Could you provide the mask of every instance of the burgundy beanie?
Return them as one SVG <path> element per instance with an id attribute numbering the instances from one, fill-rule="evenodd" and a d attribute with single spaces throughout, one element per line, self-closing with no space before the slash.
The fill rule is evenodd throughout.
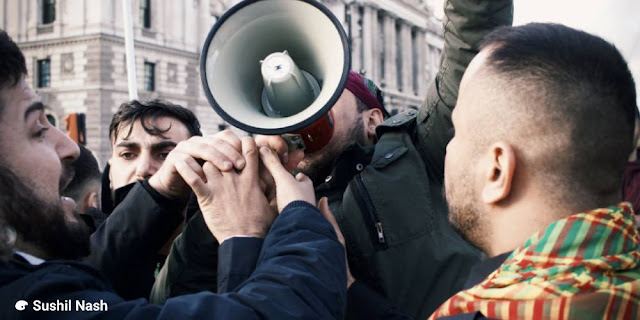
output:
<path id="1" fill-rule="evenodd" d="M 352 93 L 370 109 L 376 108 L 380 109 L 385 117 L 390 115 L 384 107 L 384 101 L 382 91 L 370 79 L 366 78 L 355 72 L 350 71 L 346 85 L 346 89 Z"/>

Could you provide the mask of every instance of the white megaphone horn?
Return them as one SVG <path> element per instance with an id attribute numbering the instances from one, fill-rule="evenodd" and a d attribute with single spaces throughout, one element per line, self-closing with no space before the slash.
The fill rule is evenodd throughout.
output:
<path id="1" fill-rule="evenodd" d="M 251 133 L 274 135 L 294 134 L 294 139 L 302 140 L 307 152 L 317 151 L 328 143 L 333 133 L 333 121 L 330 110 L 344 90 L 350 69 L 349 48 L 347 37 L 339 21 L 329 10 L 317 1 L 309 0 L 245 0 L 230 8 L 213 26 L 204 44 L 200 64 L 202 81 L 205 94 L 216 112 L 226 121 L 238 128 Z"/>

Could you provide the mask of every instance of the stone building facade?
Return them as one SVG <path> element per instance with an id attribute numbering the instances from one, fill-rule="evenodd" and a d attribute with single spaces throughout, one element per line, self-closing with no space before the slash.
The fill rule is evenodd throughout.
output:
<path id="1" fill-rule="evenodd" d="M 29 82 L 42 98 L 61 128 L 65 128 L 63 116 L 70 113 L 82 113 L 86 115 L 86 145 L 93 151 L 103 165 L 110 155 L 108 128 L 113 113 L 121 103 L 128 100 L 122 0 L 0 0 L 0 27 L 8 32 L 24 51 L 29 71 Z M 410 107 L 418 107 L 424 98 L 429 80 L 435 75 L 442 45 L 441 28 L 423 0 L 323 0 L 324 4 L 340 19 L 352 42 L 352 69 L 364 72 L 384 89 L 387 108 L 392 111 Z M 200 83 L 199 62 L 201 47 L 212 25 L 236 0 L 131 0 L 135 42 L 138 94 L 140 99 L 162 98 L 180 104 L 195 112 L 201 122 L 204 134 L 212 134 L 227 126 L 208 104 Z"/>

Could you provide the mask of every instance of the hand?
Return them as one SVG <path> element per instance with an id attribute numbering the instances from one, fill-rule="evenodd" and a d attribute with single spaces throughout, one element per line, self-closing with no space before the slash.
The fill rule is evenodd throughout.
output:
<path id="1" fill-rule="evenodd" d="M 265 196 L 258 185 L 258 168 L 259 162 L 257 148 L 253 139 L 249 137 L 244 137 L 241 142 L 243 156 L 246 161 L 245 168 L 239 172 L 234 171 L 222 172 L 211 163 L 207 161 L 202 167 L 205 178 L 204 180 L 193 168 L 186 166 L 181 166 L 177 168 L 186 183 L 191 187 L 195 194 L 207 225 L 212 234 L 221 242 L 233 236 L 242 235 L 260 238 L 264 238 L 277 214 L 269 205 Z"/>
<path id="2" fill-rule="evenodd" d="M 263 135 L 256 135 L 255 140 L 258 147 L 268 147 L 273 150 L 274 150 L 277 155 L 287 171 L 292 172 L 297 166 L 299 162 L 303 160 L 304 156 L 304 150 L 297 150 L 289 151 L 287 142 L 280 136 L 278 135 L 267 136 Z"/>
<path id="3" fill-rule="evenodd" d="M 346 268 L 347 272 L 347 289 L 355 282 L 355 279 L 351 273 L 348 263 L 348 260 L 346 260 L 346 251 L 345 240 L 337 223 L 333 214 L 330 210 L 328 203 L 328 199 L 326 197 L 322 197 L 318 203 L 318 209 L 322 214 L 331 224 L 333 226 L 336 233 L 339 241 L 345 248 L 345 259 L 347 262 Z"/>
<path id="4" fill-rule="evenodd" d="M 306 175 L 300 173 L 294 178 L 289 171 L 285 169 L 274 151 L 267 147 L 260 147 L 260 157 L 265 167 L 271 174 L 274 180 L 276 188 L 276 199 L 279 213 L 290 203 L 294 201 L 305 201 L 315 206 L 315 194 L 312 182 Z"/>
<path id="5" fill-rule="evenodd" d="M 204 179 L 205 176 L 200 163 L 205 162 L 209 162 L 213 165 L 220 171 L 229 171 L 235 168 L 239 170 L 243 169 L 245 165 L 245 161 L 241 153 L 241 140 L 229 130 L 225 130 L 212 136 L 206 137 L 195 136 L 185 141 L 181 141 L 169 154 L 161 167 L 149 180 L 150 186 L 165 197 L 172 199 L 186 198 L 189 193 L 189 188 L 178 172 L 178 168 L 189 168 Z M 202 160 L 199 164 L 197 160 Z"/>

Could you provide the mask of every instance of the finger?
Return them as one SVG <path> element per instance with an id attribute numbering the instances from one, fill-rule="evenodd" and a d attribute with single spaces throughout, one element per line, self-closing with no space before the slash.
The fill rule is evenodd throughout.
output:
<path id="1" fill-rule="evenodd" d="M 294 150 L 289 153 L 288 157 L 288 161 L 285 161 L 285 167 L 289 172 L 293 171 L 304 158 L 304 151 L 302 150 Z"/>
<path id="2" fill-rule="evenodd" d="M 271 174 L 277 186 L 282 183 L 286 183 L 293 178 L 289 172 L 285 169 L 273 150 L 272 150 L 267 147 L 261 147 L 259 151 L 262 162 L 267 169 Z"/>
<path id="3" fill-rule="evenodd" d="M 227 142 L 228 143 L 237 150 L 240 151 L 242 146 L 241 141 L 241 139 L 234 133 L 231 130 L 227 129 L 216 134 L 215 136 Z"/>
<path id="4" fill-rule="evenodd" d="M 322 197 L 318 203 L 318 208 L 319 210 L 322 214 L 329 222 L 333 227 L 337 235 L 339 241 L 344 245 L 345 243 L 344 238 L 341 232 L 338 224 L 328 205 L 328 201 L 327 197 Z"/>
<path id="5" fill-rule="evenodd" d="M 205 182 L 192 168 L 192 167 L 185 162 L 180 161 L 174 164 L 177 172 L 196 195 L 197 197 L 201 197 L 207 193 L 207 187 Z"/>
<path id="6" fill-rule="evenodd" d="M 183 162 L 184 162 L 206 183 L 206 178 L 203 170 L 201 165 L 193 158 L 189 156 L 185 155 L 184 156 Z"/>
<path id="7" fill-rule="evenodd" d="M 301 182 L 305 182 L 310 181 L 310 178 L 303 173 L 299 172 L 301 173 L 297 173 L 297 175 L 295 177 L 297 181 Z"/>
<path id="8" fill-rule="evenodd" d="M 242 148 L 238 149 L 233 145 L 226 141 L 222 139 L 216 139 L 218 138 L 210 140 L 216 150 L 223 155 L 232 162 L 237 170 L 242 170 L 246 164 L 246 160 L 243 156 L 241 152 Z"/>
<path id="9" fill-rule="evenodd" d="M 258 135 L 254 138 L 258 147 L 266 146 L 275 151 L 282 163 L 288 163 L 288 145 L 286 141 L 280 136 L 276 135 L 270 136 L 262 135 Z"/>
<path id="10" fill-rule="evenodd" d="M 206 161 L 202 167 L 202 168 L 208 184 L 213 185 L 217 185 L 217 181 L 219 181 L 222 177 L 222 172 L 211 163 Z"/>
<path id="11" fill-rule="evenodd" d="M 242 153 L 246 163 L 245 169 L 242 171 L 246 171 L 253 176 L 257 176 L 259 165 L 259 157 L 257 148 L 255 140 L 251 137 L 243 137 L 241 141 L 242 143 Z"/>
<path id="12" fill-rule="evenodd" d="M 233 169 L 233 163 L 226 156 L 219 152 L 212 146 L 204 141 L 202 137 L 193 137 L 188 140 L 179 143 L 177 147 L 171 152 L 178 152 L 190 157 L 203 160 L 203 162 L 210 161 L 221 170 L 227 171 Z"/>

